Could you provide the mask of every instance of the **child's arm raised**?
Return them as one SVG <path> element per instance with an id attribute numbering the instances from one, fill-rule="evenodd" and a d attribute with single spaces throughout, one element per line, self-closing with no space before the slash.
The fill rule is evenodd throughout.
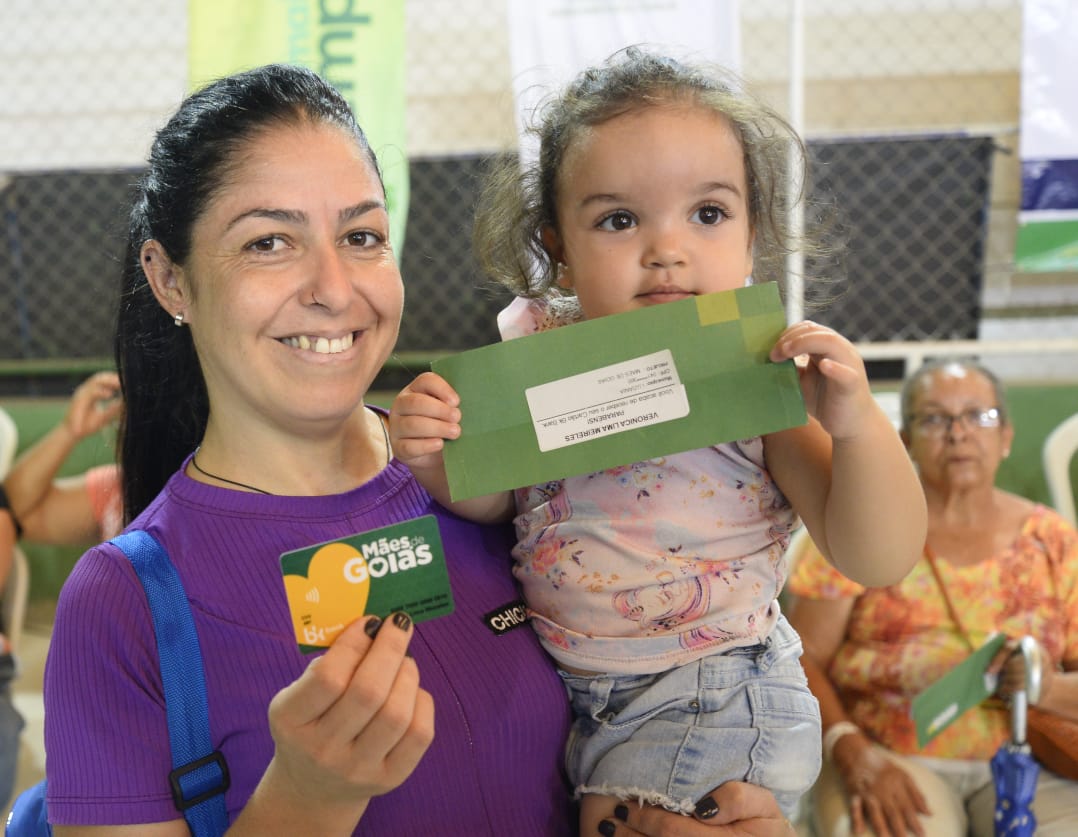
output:
<path id="1" fill-rule="evenodd" d="M 831 329 L 806 320 L 784 330 L 769 356 L 776 362 L 807 354 L 808 365 L 799 369 L 806 406 L 811 418 L 808 425 L 766 436 L 765 445 L 768 466 L 779 485 L 802 518 L 817 546 L 844 575 L 866 586 L 884 586 L 901 581 L 921 555 L 925 541 L 927 515 L 922 487 L 896 430 L 871 394 L 863 361 L 851 343 Z"/>
<path id="2" fill-rule="evenodd" d="M 460 516 L 473 521 L 484 523 L 502 522 L 510 519 L 515 511 L 512 493 L 507 491 L 456 502 L 451 501 L 442 452 L 445 440 L 459 438 L 461 414 L 458 395 L 443 377 L 426 371 L 404 388 L 394 401 L 389 416 L 391 444 L 396 455 L 411 471 L 421 485 L 441 504 Z"/>

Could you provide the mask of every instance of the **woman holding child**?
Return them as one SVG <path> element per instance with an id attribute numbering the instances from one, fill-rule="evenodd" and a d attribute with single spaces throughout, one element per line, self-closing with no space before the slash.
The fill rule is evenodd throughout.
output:
<path id="1" fill-rule="evenodd" d="M 495 636 L 482 619 L 518 598 L 508 569 L 509 533 L 456 518 L 437 506 L 392 454 L 383 413 L 363 404 L 368 389 L 396 342 L 403 300 L 377 161 L 342 97 L 314 74 L 295 67 L 269 66 L 224 79 L 190 96 L 158 135 L 132 212 L 117 341 L 117 356 L 126 408 L 121 447 L 126 516 L 167 548 L 191 603 L 205 666 L 212 738 L 230 766 L 229 834 L 572 834 L 574 818 L 560 766 L 569 712 L 560 682 L 527 628 Z M 45 682 L 50 817 L 57 835 L 181 835 L 189 832 L 169 792 L 169 749 L 160 679 L 147 602 L 129 563 L 107 543 L 83 556 L 61 594 Z M 456 611 L 417 628 L 405 614 L 357 620 L 314 662 L 298 651 L 281 577 L 281 553 L 429 514 L 439 519 Z M 666 812 L 626 805 L 605 834 L 722 834 L 717 824 L 740 820 L 737 833 L 786 834 L 789 828 L 765 791 L 732 782 L 713 795 L 720 813 L 707 825 Z"/>

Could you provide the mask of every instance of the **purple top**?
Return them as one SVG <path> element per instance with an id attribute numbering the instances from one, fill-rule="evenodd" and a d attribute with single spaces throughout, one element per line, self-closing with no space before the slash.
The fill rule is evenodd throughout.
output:
<path id="1" fill-rule="evenodd" d="M 410 649 L 435 704 L 437 735 L 414 773 L 396 790 L 371 802 L 355 834 L 559 835 L 572 833 L 574 817 L 560 766 L 569 720 L 565 691 L 527 624 L 497 637 L 482 617 L 518 599 L 509 568 L 510 530 L 469 524 L 436 505 L 399 462 L 393 461 L 379 476 L 353 491 L 336 496 L 280 497 L 233 491 L 198 483 L 179 471 L 133 526 L 151 531 L 169 551 L 190 600 L 204 659 L 213 743 L 224 752 L 233 782 L 225 797 L 230 819 L 239 815 L 274 753 L 266 714 L 271 697 L 299 676 L 310 660 L 296 646 L 279 563 L 283 552 L 427 514 L 438 516 L 455 602 L 454 614 L 418 625 Z M 46 737 L 49 816 L 54 824 L 129 824 L 177 819 L 167 781 L 170 759 L 160 674 L 147 600 L 129 562 L 113 545 L 102 545 L 89 550 L 79 561 L 61 592 L 45 675 Z"/>

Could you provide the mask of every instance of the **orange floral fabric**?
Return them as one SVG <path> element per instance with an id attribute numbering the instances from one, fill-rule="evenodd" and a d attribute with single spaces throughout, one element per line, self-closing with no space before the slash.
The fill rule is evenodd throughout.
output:
<path id="1" fill-rule="evenodd" d="M 107 540 L 121 533 L 123 529 L 122 487 L 119 466 L 115 464 L 106 464 L 89 469 L 85 475 L 85 485 L 94 518 L 98 523 L 101 539 Z"/>
<path id="2" fill-rule="evenodd" d="M 997 701 L 988 701 L 964 714 L 920 751 L 910 710 L 913 697 L 968 656 L 969 650 L 950 616 L 929 564 L 923 558 L 899 585 L 868 590 L 842 576 L 811 546 L 798 562 L 788 582 L 788 591 L 801 597 L 821 599 L 856 597 L 844 641 L 828 670 L 851 719 L 875 740 L 898 753 L 962 759 L 989 759 L 1010 734 L 1009 712 Z M 1054 511 L 1037 505 L 1011 547 L 972 566 L 956 567 L 939 557 L 936 564 L 960 619 L 975 645 L 982 644 L 994 630 L 1012 636 L 1035 635 L 1058 665 L 1063 659 L 1078 660 L 1078 532 Z"/>

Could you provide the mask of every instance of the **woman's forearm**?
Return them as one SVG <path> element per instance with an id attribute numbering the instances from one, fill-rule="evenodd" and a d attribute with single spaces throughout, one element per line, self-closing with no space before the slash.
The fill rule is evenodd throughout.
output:
<path id="1" fill-rule="evenodd" d="M 836 689 L 822 669 L 806 654 L 801 658 L 810 689 L 820 704 L 821 718 L 823 732 L 836 723 L 849 720 L 847 714 Z"/>
<path id="2" fill-rule="evenodd" d="M 1054 672 L 1048 688 L 1042 695 L 1036 706 L 1040 708 L 1078 721 L 1078 670 Z"/>
<path id="3" fill-rule="evenodd" d="M 45 499 L 60 468 L 79 441 L 64 422 L 60 422 L 43 437 L 19 457 L 4 483 L 15 517 L 21 521 Z"/>
<path id="4" fill-rule="evenodd" d="M 266 835 L 314 834 L 345 837 L 352 834 L 369 804 L 369 799 L 351 802 L 337 806 L 321 803 L 314 805 L 297 793 L 283 775 L 279 775 L 273 761 L 243 810 L 226 833 L 231 837 L 260 837 Z"/>

